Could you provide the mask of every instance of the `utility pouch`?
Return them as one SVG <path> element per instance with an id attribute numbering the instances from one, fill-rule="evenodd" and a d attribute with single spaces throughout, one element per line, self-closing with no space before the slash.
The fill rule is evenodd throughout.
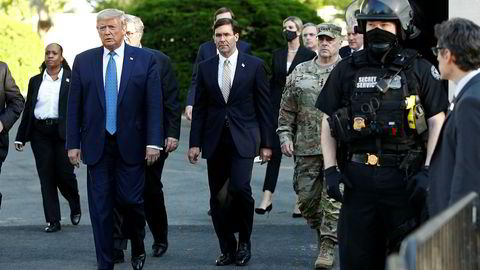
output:
<path id="1" fill-rule="evenodd" d="M 417 104 L 415 107 L 415 123 L 417 134 L 421 134 L 428 129 L 428 126 L 425 117 L 425 113 L 422 105 L 421 104 Z"/>
<path id="2" fill-rule="evenodd" d="M 343 142 L 350 142 L 353 138 L 350 114 L 348 107 L 343 107 L 336 111 L 333 115 L 328 118 L 328 120 L 330 127 L 332 137 Z"/>
<path id="3" fill-rule="evenodd" d="M 409 177 L 421 170 L 422 167 L 425 161 L 425 151 L 421 149 L 412 149 L 408 151 L 406 155 L 403 159 L 399 166 L 400 169 L 406 171 L 407 175 L 407 177 Z"/>

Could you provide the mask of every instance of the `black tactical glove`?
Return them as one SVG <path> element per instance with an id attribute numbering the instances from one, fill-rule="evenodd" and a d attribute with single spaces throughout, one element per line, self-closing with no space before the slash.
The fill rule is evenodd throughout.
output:
<path id="1" fill-rule="evenodd" d="M 340 183 L 342 179 L 342 175 L 335 165 L 324 170 L 324 174 L 327 188 L 326 189 L 328 196 L 333 199 L 339 202 L 343 202 L 343 196 L 340 190 Z"/>
<path id="2" fill-rule="evenodd" d="M 423 167 L 420 171 L 411 178 L 407 185 L 407 190 L 411 192 L 411 194 L 409 200 L 414 203 L 424 203 L 427 195 L 429 180 L 428 182 L 429 174 L 428 167 Z"/>

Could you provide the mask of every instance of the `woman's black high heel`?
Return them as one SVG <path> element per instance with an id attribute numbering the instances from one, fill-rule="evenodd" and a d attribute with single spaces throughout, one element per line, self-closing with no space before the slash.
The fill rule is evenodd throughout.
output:
<path id="1" fill-rule="evenodd" d="M 263 215 L 267 212 L 269 213 L 272 209 L 273 208 L 273 204 L 270 204 L 270 205 L 265 208 L 266 209 L 260 208 L 255 208 L 255 213 L 260 214 L 258 215 Z"/>

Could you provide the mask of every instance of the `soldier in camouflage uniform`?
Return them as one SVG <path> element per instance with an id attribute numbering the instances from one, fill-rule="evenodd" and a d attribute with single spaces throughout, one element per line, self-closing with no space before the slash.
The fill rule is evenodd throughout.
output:
<path id="1" fill-rule="evenodd" d="M 326 197 L 323 186 L 323 159 L 320 141 L 322 117 L 322 112 L 315 107 L 315 103 L 320 92 L 331 71 L 340 60 L 338 53 L 341 42 L 341 28 L 336 25 L 327 23 L 318 25 L 318 32 L 317 36 L 319 44 L 318 56 L 311 60 L 298 65 L 288 77 L 280 107 L 277 132 L 280 139 L 282 152 L 287 156 L 295 155 L 295 167 L 293 179 L 293 187 L 299 198 L 300 210 L 310 227 L 317 230 L 319 254 L 315 262 L 315 268 L 330 268 L 333 264 L 333 254 L 334 246 L 337 240 L 336 233 L 340 204 Z"/>

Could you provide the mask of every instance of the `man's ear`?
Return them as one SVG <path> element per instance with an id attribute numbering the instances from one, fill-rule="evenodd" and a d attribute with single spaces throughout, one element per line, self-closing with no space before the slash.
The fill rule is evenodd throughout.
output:
<path id="1" fill-rule="evenodd" d="M 235 40 L 238 41 L 239 39 L 239 35 L 237 32 L 235 35 Z"/>

